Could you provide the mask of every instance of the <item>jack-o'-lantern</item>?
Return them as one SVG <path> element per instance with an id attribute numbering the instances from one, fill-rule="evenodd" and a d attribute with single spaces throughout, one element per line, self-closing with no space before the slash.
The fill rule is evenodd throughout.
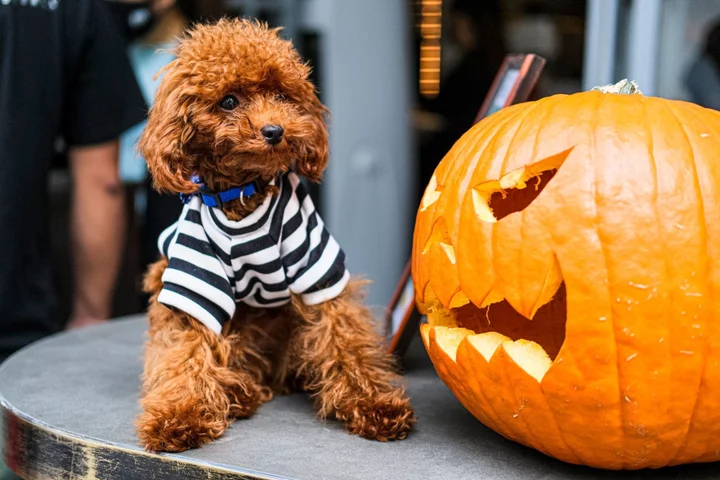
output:
<path id="1" fill-rule="evenodd" d="M 506 108 L 481 121 L 463 135 L 439 164 L 419 206 L 413 244 L 412 271 L 418 305 L 429 321 L 421 327 L 423 340 L 439 376 L 473 415 L 499 434 L 564 461 L 609 469 L 633 469 L 720 460 L 720 113 L 691 104 L 642 95 L 633 83 L 625 81 L 617 85 L 571 95 L 559 95 Z"/>

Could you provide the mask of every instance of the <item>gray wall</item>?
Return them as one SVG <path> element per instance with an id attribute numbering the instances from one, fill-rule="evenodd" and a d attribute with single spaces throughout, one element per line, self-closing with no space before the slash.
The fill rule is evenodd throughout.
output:
<path id="1" fill-rule="evenodd" d="M 322 189 L 324 219 L 348 256 L 348 265 L 353 274 L 360 274 L 372 280 L 368 301 L 375 306 L 384 307 L 389 301 L 409 254 L 415 210 L 412 200 L 415 167 L 412 163 L 410 111 L 411 92 L 409 10 L 405 0 L 315 0 L 308 3 L 306 23 L 316 25 L 323 34 L 322 70 L 324 90 L 323 97 L 331 111 L 330 143 L 331 158 Z"/>

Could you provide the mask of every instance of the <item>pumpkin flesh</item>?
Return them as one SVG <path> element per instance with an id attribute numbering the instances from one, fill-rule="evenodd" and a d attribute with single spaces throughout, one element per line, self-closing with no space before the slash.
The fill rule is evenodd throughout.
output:
<path id="1" fill-rule="evenodd" d="M 504 109 L 469 130 L 439 165 L 418 213 L 414 240 L 413 273 L 419 307 L 429 317 L 421 335 L 439 375 L 469 411 L 489 427 L 511 439 L 565 461 L 611 469 L 632 469 L 720 459 L 720 388 L 719 307 L 714 300 L 720 281 L 720 165 L 716 160 L 720 142 L 720 114 L 686 103 L 641 96 L 587 92 L 568 96 L 556 96 Z M 513 200 L 508 190 L 532 190 L 545 177 L 544 188 L 527 198 Z"/>

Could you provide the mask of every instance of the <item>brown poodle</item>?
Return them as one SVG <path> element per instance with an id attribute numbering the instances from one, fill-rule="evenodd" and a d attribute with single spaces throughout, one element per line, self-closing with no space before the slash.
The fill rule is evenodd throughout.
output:
<path id="1" fill-rule="evenodd" d="M 142 443 L 148 450 L 177 452 L 202 445 L 221 436 L 233 419 L 247 417 L 275 394 L 300 389 L 313 396 L 320 417 L 340 419 L 351 433 L 382 441 L 405 438 L 416 419 L 369 311 L 361 304 L 361 284 L 345 270 L 344 255 L 318 215 L 299 178 L 319 182 L 328 158 L 326 112 L 308 78 L 309 70 L 290 43 L 263 24 L 242 20 L 223 20 L 213 25 L 197 25 L 179 45 L 176 60 L 167 66 L 140 145 L 158 190 L 180 194 L 186 203 L 182 215 L 158 240 L 162 259 L 149 268 L 144 289 L 151 294 L 149 339 L 146 346 L 141 407 L 136 429 Z"/>

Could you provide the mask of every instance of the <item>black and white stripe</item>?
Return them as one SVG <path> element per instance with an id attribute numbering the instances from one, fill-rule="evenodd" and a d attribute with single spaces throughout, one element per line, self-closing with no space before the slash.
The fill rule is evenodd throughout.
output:
<path id="1" fill-rule="evenodd" d="M 229 221 L 220 209 L 207 207 L 196 195 L 184 208 L 179 221 L 165 230 L 158 239 L 158 249 L 170 260 L 163 276 L 164 287 L 158 298 L 159 302 L 192 315 L 216 333 L 220 333 L 223 324 L 233 316 L 236 303 L 240 302 L 256 307 L 268 308 L 288 304 L 292 294 L 301 295 L 304 302 L 310 305 L 318 304 L 333 298 L 341 293 L 350 278 L 345 266 L 345 255 L 334 238 L 330 235 L 299 178 L 292 172 L 279 179 L 279 195 L 270 197 L 251 214 L 239 221 Z"/>

